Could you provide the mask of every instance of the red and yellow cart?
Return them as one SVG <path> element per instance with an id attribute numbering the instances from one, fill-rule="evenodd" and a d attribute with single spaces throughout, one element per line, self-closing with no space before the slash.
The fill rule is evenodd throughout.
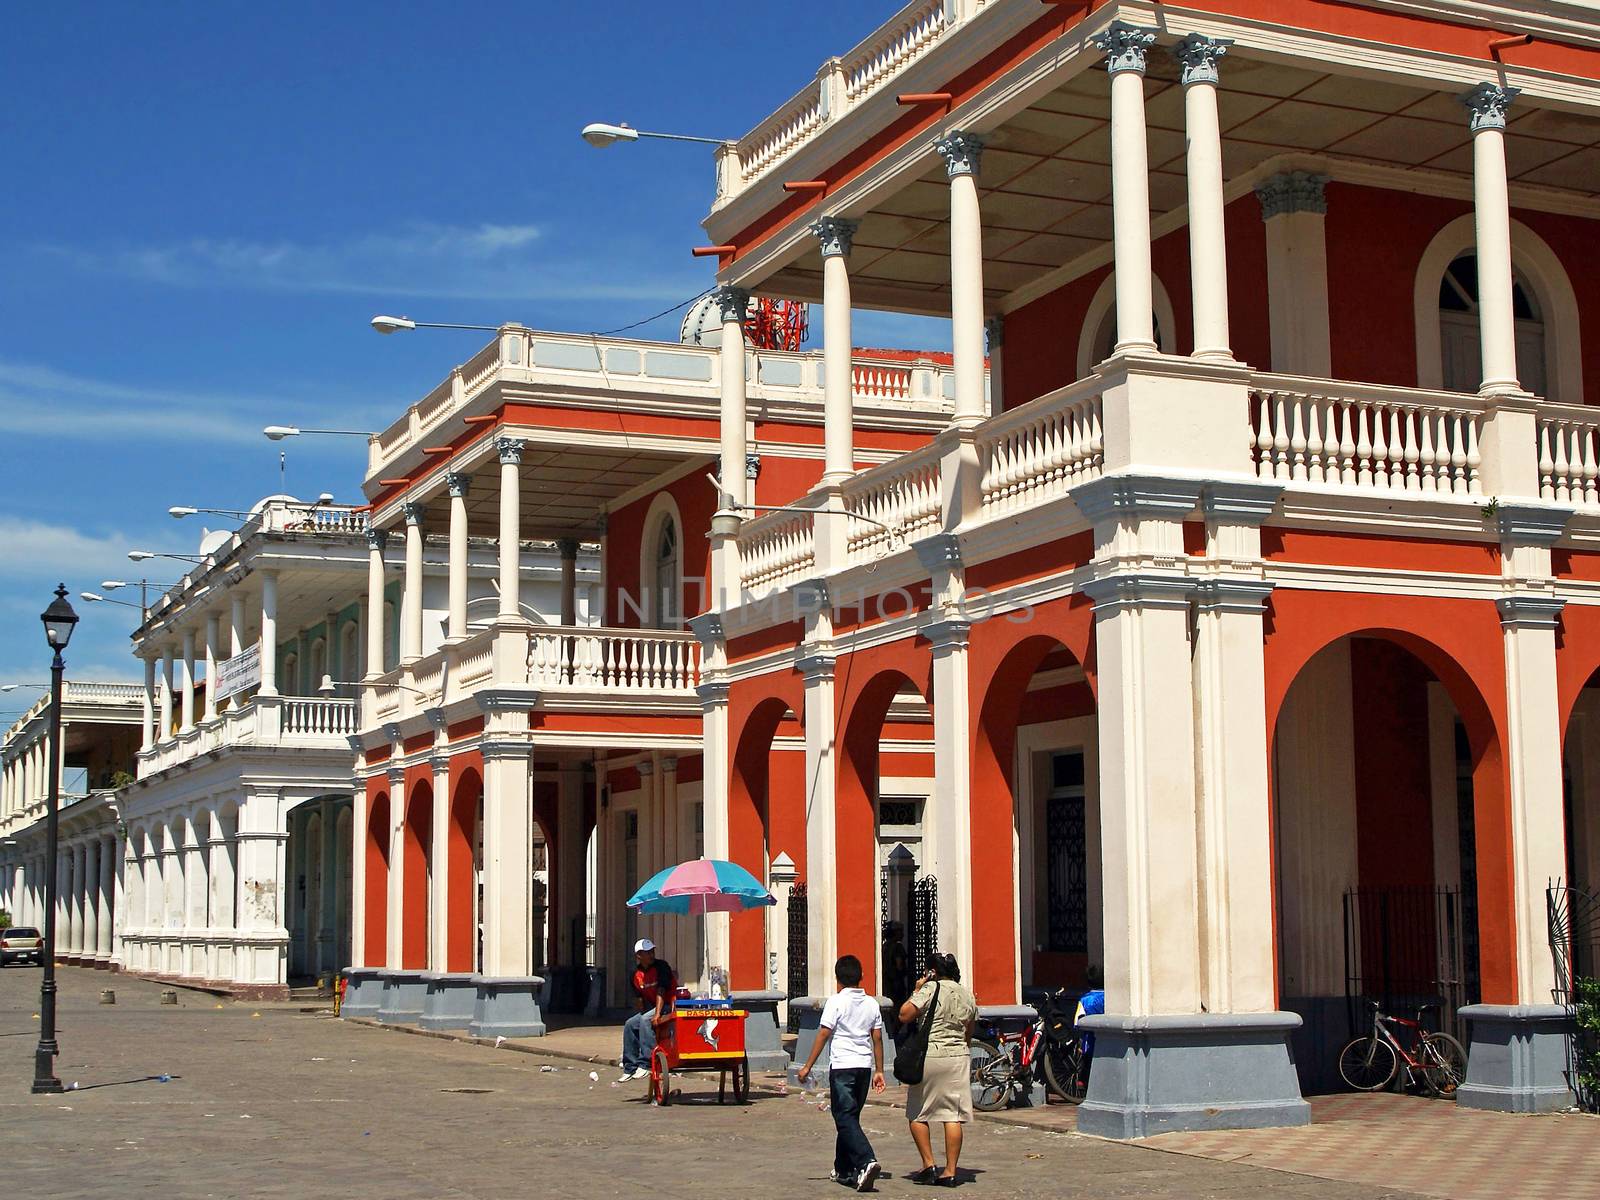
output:
<path id="1" fill-rule="evenodd" d="M 733 1007 L 726 1002 L 680 1000 L 673 1014 L 657 1028 L 658 1041 L 650 1063 L 650 1098 L 653 1103 L 664 1105 L 671 1102 L 673 1073 L 704 1072 L 719 1072 L 718 1103 L 725 1103 L 730 1074 L 734 1099 L 739 1104 L 747 1103 L 750 1077 L 745 1038 L 746 1010 Z"/>

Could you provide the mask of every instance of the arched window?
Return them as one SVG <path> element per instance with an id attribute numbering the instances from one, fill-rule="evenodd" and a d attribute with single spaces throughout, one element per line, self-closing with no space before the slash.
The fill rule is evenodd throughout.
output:
<path id="1" fill-rule="evenodd" d="M 311 669 L 310 675 L 304 690 L 314 694 L 321 684 L 324 675 L 333 673 L 327 657 L 328 640 L 318 638 L 313 644 L 310 657 Z"/>
<path id="2" fill-rule="evenodd" d="M 681 626 L 681 573 L 679 540 L 676 522 L 668 515 L 660 523 L 656 536 L 651 594 L 650 619 L 655 629 L 675 629 Z"/>
<path id="3" fill-rule="evenodd" d="M 290 653 L 284 657 L 279 685 L 279 689 L 282 694 L 291 696 L 300 694 L 299 659 L 297 653 Z"/>
<path id="4" fill-rule="evenodd" d="M 353 622 L 346 622 L 342 628 L 339 641 L 340 647 L 337 680 L 347 682 L 358 680 L 362 674 L 359 663 L 360 650 L 357 625 Z"/>
<path id="5" fill-rule="evenodd" d="M 1090 300 L 1079 333 L 1077 359 L 1077 378 L 1087 378 L 1094 366 L 1111 357 L 1116 342 L 1115 277 L 1114 272 L 1106 276 Z M 1158 276 L 1151 274 L 1153 334 L 1160 352 L 1166 354 L 1177 353 L 1174 338 L 1176 320 L 1170 297 Z"/>
<path id="6" fill-rule="evenodd" d="M 1477 392 L 1482 381 L 1482 348 L 1479 321 L 1479 295 L 1477 261 L 1474 252 L 1458 255 L 1447 267 L 1440 282 L 1438 299 L 1444 389 L 1459 392 Z M 1518 377 L 1524 390 L 1542 396 L 1547 394 L 1545 321 L 1535 294 L 1518 271 L 1514 276 L 1512 296 Z"/>

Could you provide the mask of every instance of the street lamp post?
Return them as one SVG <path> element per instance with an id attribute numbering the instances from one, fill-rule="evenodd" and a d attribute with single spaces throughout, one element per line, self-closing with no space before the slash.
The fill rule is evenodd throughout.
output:
<path id="1" fill-rule="evenodd" d="M 70 640 L 78 618 L 67 598 L 67 590 L 62 583 L 41 618 L 52 654 L 47 807 L 45 876 L 46 884 L 40 1020 L 40 1035 L 35 1058 L 35 1073 L 31 1091 L 35 1094 L 60 1094 L 65 1089 L 54 1071 L 54 1058 L 58 1052 L 56 1037 L 56 983 L 55 976 L 57 867 L 59 826 L 59 797 L 61 762 L 61 710 L 64 661 L 62 654 Z"/>

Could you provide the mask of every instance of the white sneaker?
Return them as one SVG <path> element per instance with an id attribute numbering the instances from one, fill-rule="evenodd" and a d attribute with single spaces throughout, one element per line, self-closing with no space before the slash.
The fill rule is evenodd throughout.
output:
<path id="1" fill-rule="evenodd" d="M 859 1192 L 866 1192 L 872 1189 L 872 1186 L 881 1173 L 881 1166 L 875 1160 L 869 1162 L 862 1170 L 855 1183 L 855 1190 Z"/>
<path id="2" fill-rule="evenodd" d="M 635 1071 L 624 1070 L 617 1080 L 618 1084 L 627 1083 L 637 1076 Z"/>
<path id="3" fill-rule="evenodd" d="M 630 1077 L 634 1080 L 646 1079 L 650 1077 L 650 1072 L 648 1068 L 635 1068 Z"/>

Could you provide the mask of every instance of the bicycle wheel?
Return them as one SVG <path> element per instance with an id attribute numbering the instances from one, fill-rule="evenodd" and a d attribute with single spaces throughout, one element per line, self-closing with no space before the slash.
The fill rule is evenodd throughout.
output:
<path id="1" fill-rule="evenodd" d="M 972 1101 L 977 1109 L 990 1112 L 1005 1109 L 1015 1081 L 1016 1065 L 1009 1049 L 1002 1051 L 991 1043 L 974 1039 L 970 1045 L 971 1079 Z"/>
<path id="2" fill-rule="evenodd" d="M 1338 1063 L 1340 1075 L 1351 1088 L 1361 1091 L 1377 1091 L 1389 1083 L 1397 1069 L 1399 1060 L 1393 1048 L 1386 1041 L 1370 1037 L 1353 1039 L 1341 1052 Z"/>
<path id="3" fill-rule="evenodd" d="M 1044 1074 L 1048 1088 L 1058 1096 L 1070 1103 L 1077 1104 L 1083 1102 L 1087 1089 L 1087 1077 L 1083 1069 L 1083 1059 L 1080 1041 L 1075 1038 L 1069 1042 L 1053 1044 L 1047 1048 L 1044 1058 Z"/>
<path id="4" fill-rule="evenodd" d="M 1449 1034 L 1431 1033 L 1424 1036 L 1421 1049 L 1423 1083 L 1434 1095 L 1443 1098 L 1452 1097 L 1465 1078 L 1467 1066 L 1467 1054 L 1459 1042 Z"/>
<path id="5" fill-rule="evenodd" d="M 649 1083 L 649 1097 L 653 1104 L 666 1105 L 671 1102 L 671 1072 L 665 1049 L 657 1047 L 652 1056 L 652 1067 Z"/>

